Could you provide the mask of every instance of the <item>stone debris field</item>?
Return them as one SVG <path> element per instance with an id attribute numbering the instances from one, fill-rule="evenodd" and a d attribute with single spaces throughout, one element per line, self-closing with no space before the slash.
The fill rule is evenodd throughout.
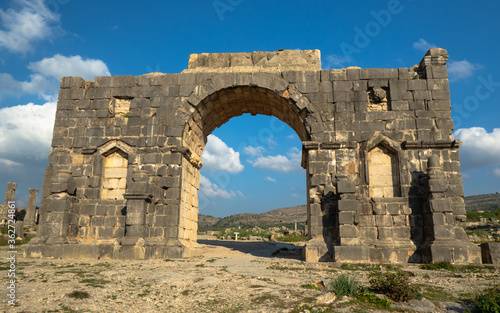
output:
<path id="1" fill-rule="evenodd" d="M 204 257 L 187 259 L 121 260 L 71 260 L 49 259 L 19 259 L 16 265 L 17 282 L 16 291 L 18 306 L 7 306 L 6 293 L 2 294 L 1 312 L 381 312 L 385 311 L 367 302 L 353 298 L 337 298 L 327 291 L 331 280 L 342 273 L 351 275 L 364 286 L 368 286 L 367 269 L 378 265 L 301 262 L 300 246 L 276 242 L 224 241 L 201 239 L 200 243 L 204 250 Z M 405 264 L 402 268 L 413 273 L 411 281 L 419 286 L 423 299 L 388 309 L 389 311 L 452 312 L 462 312 L 466 306 L 461 300 L 499 281 L 500 268 L 476 266 L 469 271 L 438 271 L 422 270 L 418 264 Z M 1 280 L 3 286 L 7 285 L 7 250 L 4 246 L 0 251 L 2 273 Z M 323 280 L 327 290 L 313 290 L 305 287 Z M 78 299 L 79 294 L 89 298 Z"/>

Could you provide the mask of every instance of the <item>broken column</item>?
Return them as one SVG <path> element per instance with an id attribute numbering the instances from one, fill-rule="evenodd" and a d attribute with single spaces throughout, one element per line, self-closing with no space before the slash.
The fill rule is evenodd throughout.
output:
<path id="1" fill-rule="evenodd" d="M 31 188 L 29 188 L 29 194 L 28 203 L 25 210 L 26 214 L 24 219 L 25 225 L 32 225 L 36 224 L 36 219 L 37 221 L 36 214 L 36 205 L 39 189 Z"/>
<path id="2" fill-rule="evenodd" d="M 4 209 L 2 213 L 1 211 L 1 216 L 2 218 L 6 218 L 7 216 L 8 202 L 13 201 L 14 201 L 15 197 L 15 192 L 17 187 L 17 183 L 12 182 L 8 182 L 7 184 L 7 188 L 5 196 Z"/>

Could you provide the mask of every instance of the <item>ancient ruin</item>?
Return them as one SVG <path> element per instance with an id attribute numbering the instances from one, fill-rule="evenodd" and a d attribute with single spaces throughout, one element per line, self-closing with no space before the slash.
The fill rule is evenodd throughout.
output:
<path id="1" fill-rule="evenodd" d="M 232 118 L 246 113 L 272 115 L 289 125 L 303 141 L 302 165 L 306 170 L 309 240 L 303 251 L 306 261 L 376 262 L 426 262 L 481 263 L 480 247 L 470 243 L 463 228 L 466 219 L 458 148 L 461 142 L 452 139 L 453 127 L 447 69 L 448 52 L 443 49 L 430 49 L 419 64 L 409 69 L 352 68 L 321 70 L 319 50 L 281 50 L 274 52 L 195 54 L 190 56 L 188 69 L 178 74 L 153 73 L 140 76 L 96 77 L 95 82 L 76 77 L 62 77 L 49 165 L 45 173 L 37 237 L 26 249 L 26 257 L 147 259 L 192 257 L 202 253 L 197 243 L 199 170 L 202 166 L 201 155 L 209 134 Z"/>

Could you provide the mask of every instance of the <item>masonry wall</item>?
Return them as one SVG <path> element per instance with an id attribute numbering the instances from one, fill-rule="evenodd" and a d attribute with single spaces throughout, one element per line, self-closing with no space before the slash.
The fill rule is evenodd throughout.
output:
<path id="1" fill-rule="evenodd" d="M 200 253 L 196 242 L 200 157 L 208 134 L 231 118 L 245 113 L 273 115 L 290 125 L 303 141 L 303 165 L 307 172 L 308 232 L 311 238 L 303 252 L 308 260 L 379 262 L 416 262 L 445 260 L 461 263 L 478 262 L 479 249 L 468 242 L 464 232 L 465 212 L 458 149 L 460 143 L 452 138 L 453 126 L 446 63 L 448 57 L 445 49 L 431 49 L 419 64 L 409 69 L 359 69 L 320 70 L 319 51 L 277 51 L 262 58 L 263 53 L 198 55 L 190 60 L 190 68 L 181 74 L 150 74 L 139 76 L 96 77 L 94 82 L 75 77 L 62 77 L 50 158 L 45 177 L 38 238 L 27 251 L 28 256 L 140 258 L 161 257 L 184 257 Z M 105 176 L 108 157 L 118 154 L 128 162 L 125 177 Z M 427 162 L 432 155 L 438 158 L 432 180 L 439 183 L 430 184 Z M 127 181 L 123 198 L 109 199 L 121 189 L 120 177 Z M 390 167 L 389 176 L 376 171 Z M 432 230 L 430 236 L 423 236 L 427 226 Z M 444 199 L 439 208 L 434 199 Z M 290 62 L 289 67 L 283 66 L 283 60 Z"/>

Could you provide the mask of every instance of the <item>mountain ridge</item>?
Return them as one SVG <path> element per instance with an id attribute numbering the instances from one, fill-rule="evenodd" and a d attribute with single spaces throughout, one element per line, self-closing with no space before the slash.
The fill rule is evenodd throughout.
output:
<path id="1" fill-rule="evenodd" d="M 257 227 L 264 228 L 276 226 L 287 225 L 291 226 L 295 222 L 304 224 L 307 218 L 307 205 L 294 206 L 275 209 L 262 213 L 244 213 L 227 216 L 228 217 L 219 218 L 208 215 L 199 214 L 199 231 L 203 231 L 235 227 Z M 464 197 L 467 211 L 484 211 L 493 210 L 500 207 L 500 193 L 488 194 L 470 196 Z"/>

